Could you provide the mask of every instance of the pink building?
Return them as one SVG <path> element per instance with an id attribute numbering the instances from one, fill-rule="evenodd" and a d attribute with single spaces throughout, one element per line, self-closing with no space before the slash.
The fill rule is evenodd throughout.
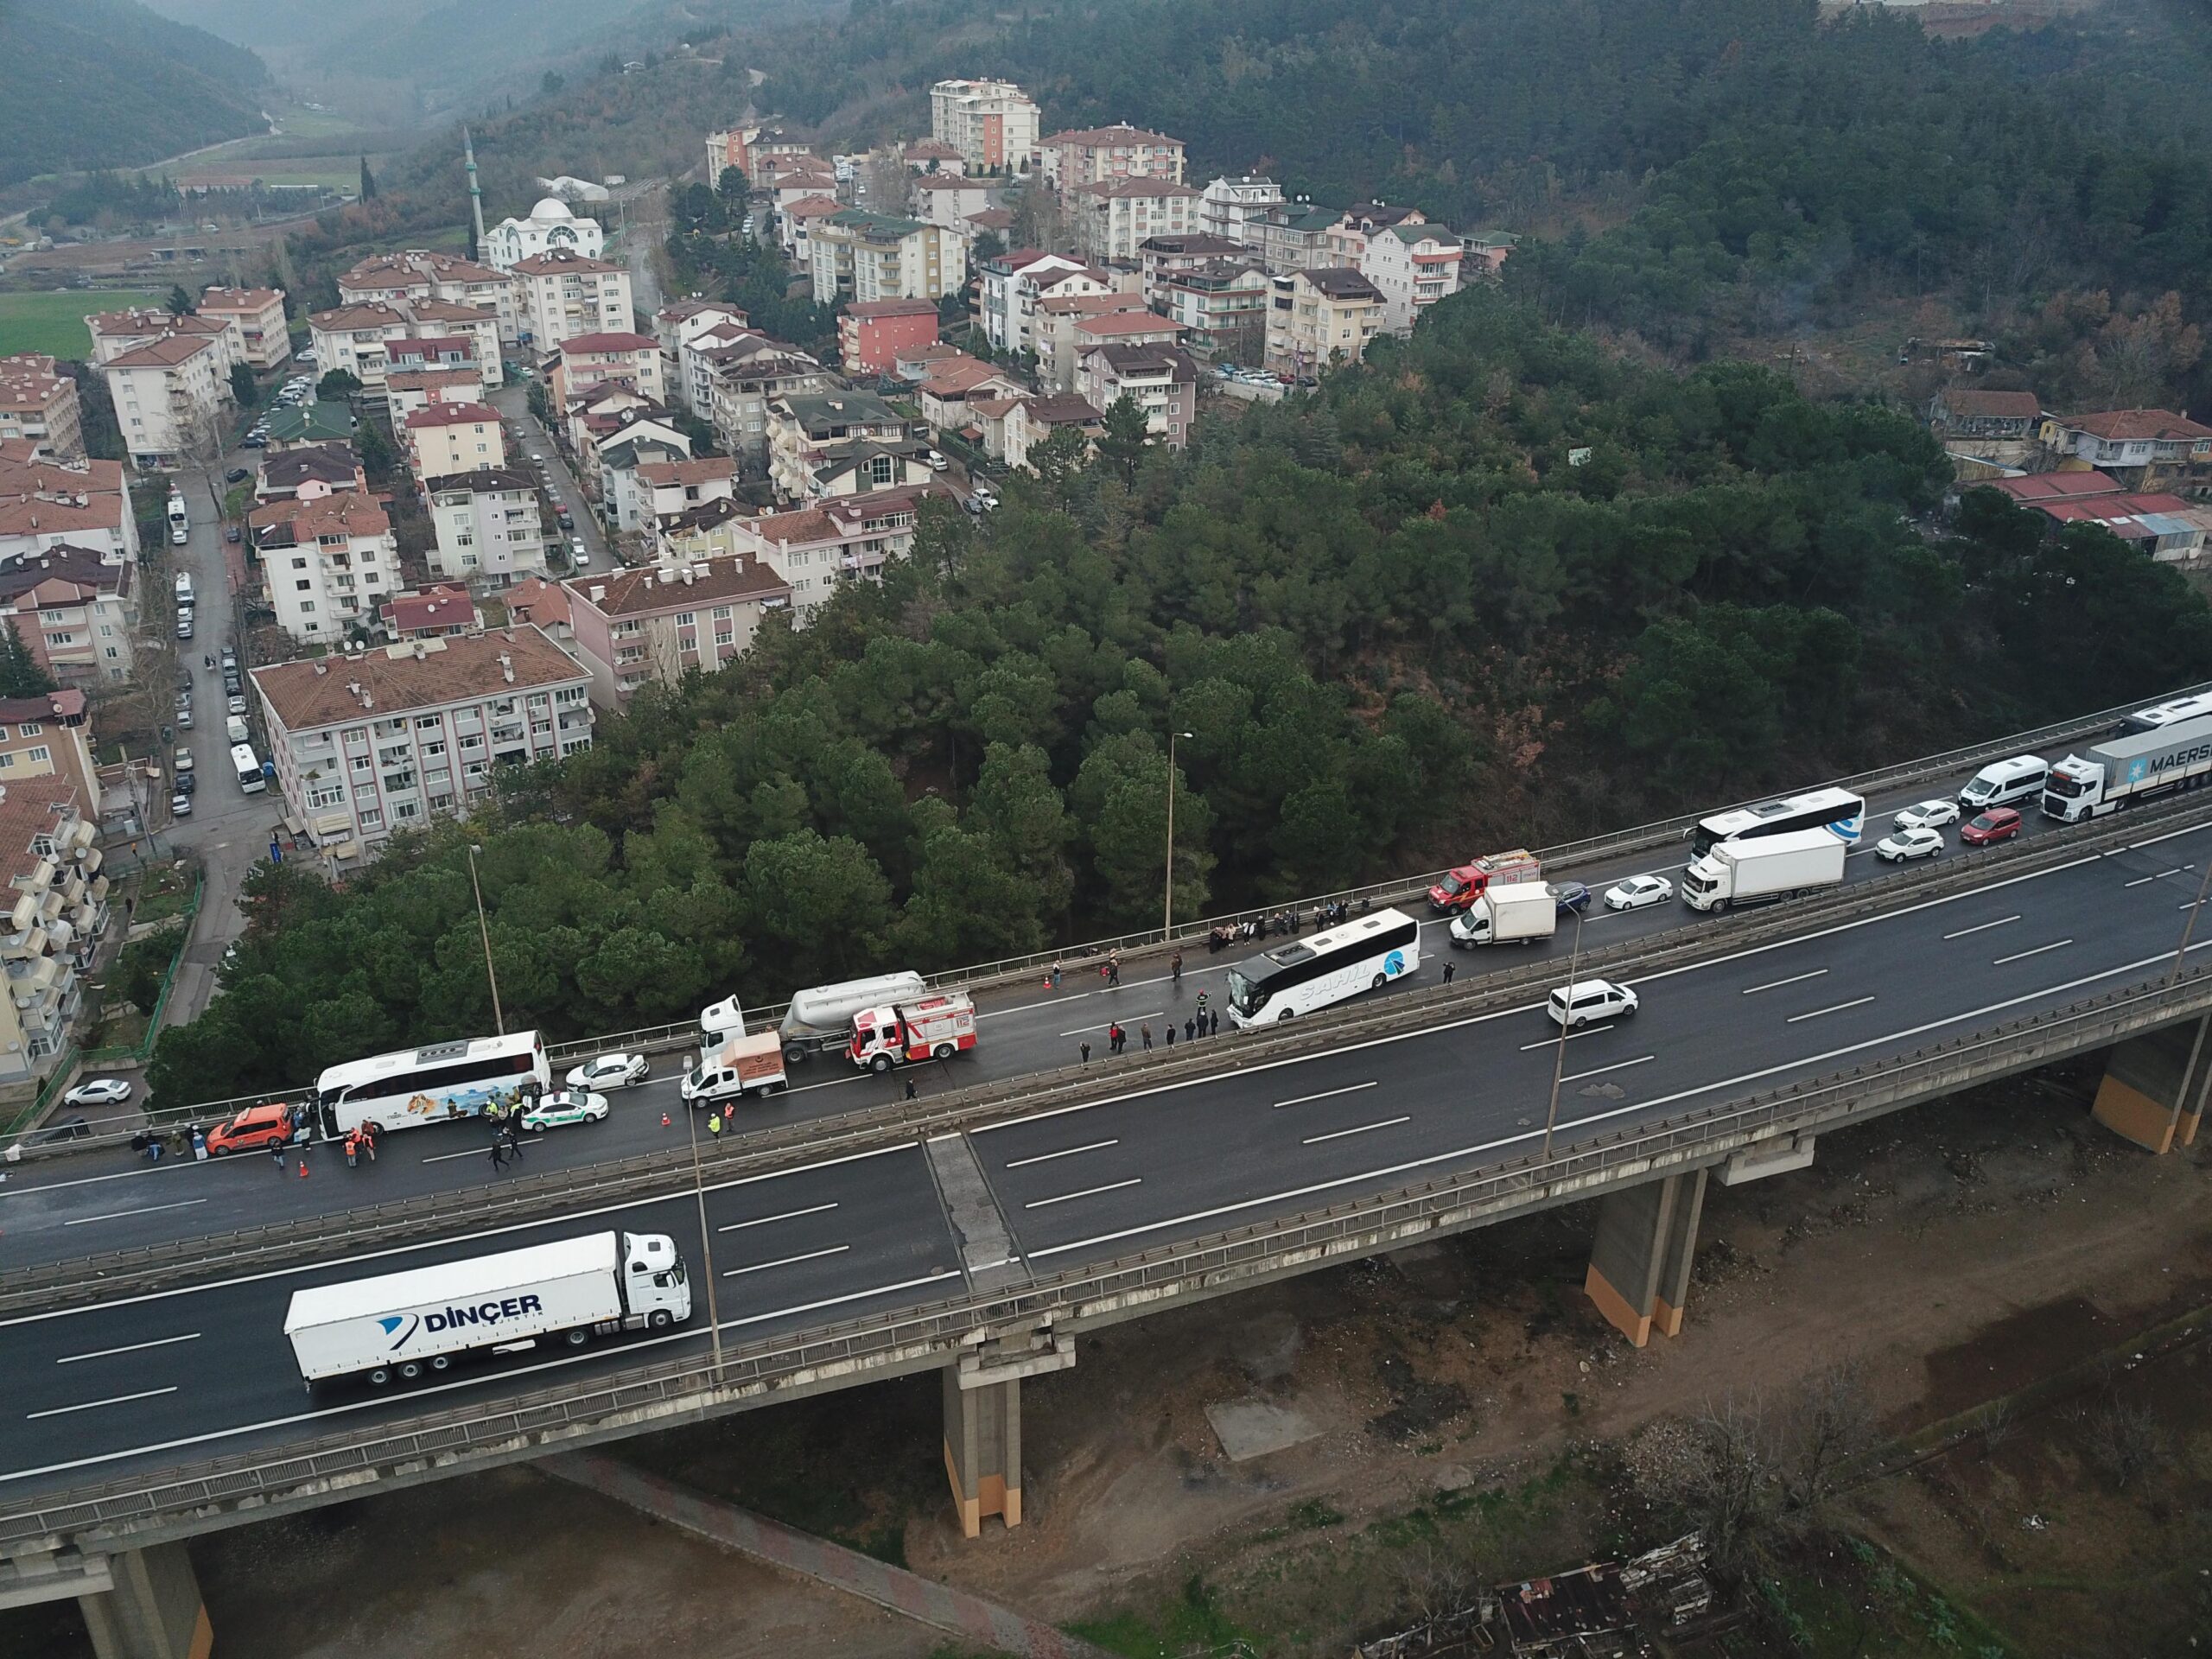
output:
<path id="1" fill-rule="evenodd" d="M 939 337 L 938 305 L 925 299 L 892 299 L 847 305 L 838 319 L 839 347 L 845 373 L 864 372 L 879 376 L 890 374 L 899 351 L 936 342 Z"/>
<path id="2" fill-rule="evenodd" d="M 644 684 L 674 683 L 688 671 L 717 670 L 749 648 L 766 614 L 791 607 L 791 586 L 760 559 L 741 554 L 673 565 L 663 564 L 563 582 L 576 652 L 591 672 L 591 699 L 602 707 L 620 709 Z"/>

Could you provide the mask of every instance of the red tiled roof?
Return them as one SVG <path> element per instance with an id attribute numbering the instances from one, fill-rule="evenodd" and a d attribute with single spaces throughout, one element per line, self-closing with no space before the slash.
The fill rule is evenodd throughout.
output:
<path id="1" fill-rule="evenodd" d="M 639 480 L 652 485 L 690 485 L 737 478 L 738 462 L 728 457 L 704 457 L 667 463 L 643 463 L 635 471 Z"/>
<path id="2" fill-rule="evenodd" d="M 678 610 L 736 599 L 763 599 L 791 594 L 789 583 L 760 561 L 737 555 L 715 557 L 677 567 L 629 569 L 605 578 L 575 577 L 564 583 L 572 607 L 583 602 L 607 617 Z M 704 571 L 684 582 L 683 572 L 700 572 Z"/>
<path id="3" fill-rule="evenodd" d="M 874 302 L 849 303 L 844 308 L 845 315 L 856 318 L 869 319 L 916 315 L 936 315 L 938 309 L 937 304 L 924 298 L 881 300 Z"/>
<path id="4" fill-rule="evenodd" d="M 2066 427 L 2108 442 L 2186 441 L 2212 438 L 2212 429 L 2164 410 L 2132 409 L 2098 412 L 2069 418 L 2063 423 Z"/>
<path id="5" fill-rule="evenodd" d="M 2020 478 L 1992 480 L 1986 486 L 1995 488 L 2023 505 L 2037 505 L 2045 501 L 2078 499 L 2085 496 L 2115 494 L 2122 488 L 2117 481 L 2100 471 L 2086 470 L 2035 474 Z"/>
<path id="6" fill-rule="evenodd" d="M 1099 338 L 1156 334 L 1175 335 L 1184 331 L 1184 325 L 1146 310 L 1113 312 L 1078 318 L 1072 326 L 1077 334 Z"/>
<path id="7" fill-rule="evenodd" d="M 525 626 L 486 634 L 454 636 L 424 643 L 429 647 L 417 661 L 413 642 L 350 655 L 284 663 L 251 670 L 251 678 L 284 728 L 290 733 L 390 716 L 417 709 L 480 697 L 499 696 L 588 679 L 588 671 L 535 627 Z M 373 699 L 365 707 L 356 686 Z"/>
<path id="8" fill-rule="evenodd" d="M 650 336 L 624 332 L 604 332 L 572 336 L 562 342 L 559 348 L 563 355 L 596 353 L 626 353 L 658 351 L 658 342 Z"/>
<path id="9" fill-rule="evenodd" d="M 1970 418 L 2009 419 L 2036 419 L 2041 412 L 2040 398 L 2033 392 L 1992 391 L 1970 388 L 1961 388 L 1945 391 L 1941 398 L 1948 412 L 1955 416 Z"/>
<path id="10" fill-rule="evenodd" d="M 499 414 L 494 409 L 480 403 L 464 402 L 429 404 L 412 412 L 405 418 L 404 424 L 409 429 L 465 424 L 499 424 Z"/>

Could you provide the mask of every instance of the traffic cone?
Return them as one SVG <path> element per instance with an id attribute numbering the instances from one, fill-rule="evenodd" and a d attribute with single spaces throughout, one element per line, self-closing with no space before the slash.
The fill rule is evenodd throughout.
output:
<path id="1" fill-rule="evenodd" d="M 298 1177 L 302 1179 L 309 1178 L 309 1172 L 307 1160 L 303 1155 L 298 1160 Z"/>
<path id="2" fill-rule="evenodd" d="M 661 1118 L 662 1124 L 664 1128 L 671 1127 L 671 1120 L 668 1112 L 664 1110 Z"/>

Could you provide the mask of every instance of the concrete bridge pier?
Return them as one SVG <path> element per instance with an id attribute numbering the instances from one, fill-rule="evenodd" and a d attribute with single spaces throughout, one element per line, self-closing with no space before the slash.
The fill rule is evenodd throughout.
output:
<path id="1" fill-rule="evenodd" d="M 1647 1344 L 1654 1332 L 1672 1337 L 1681 1329 L 1707 1171 L 1698 1168 L 1612 1192 L 1602 1199 L 1585 1289 L 1601 1313 L 1639 1348 Z"/>
<path id="2" fill-rule="evenodd" d="M 944 1372 L 944 1460 L 963 1534 L 971 1538 L 979 1535 L 983 1518 L 998 1515 L 1008 1529 L 1020 1524 L 1022 1516 L 1020 1389 L 1022 1378 L 1072 1368 L 1075 1359 L 1074 1340 L 1040 1331 L 1020 1338 L 988 1340 Z"/>
<path id="3" fill-rule="evenodd" d="M 2123 1041 L 2113 1049 L 2092 1109 L 2094 1119 L 2111 1131 L 2158 1155 L 2193 1144 L 2212 1084 L 2212 1017 L 2154 1030 Z"/>
<path id="4" fill-rule="evenodd" d="M 174 1542 L 123 1551 L 105 1560 L 112 1587 L 78 1596 L 98 1659 L 207 1659 L 214 1646 L 212 1628 L 185 1543 Z"/>

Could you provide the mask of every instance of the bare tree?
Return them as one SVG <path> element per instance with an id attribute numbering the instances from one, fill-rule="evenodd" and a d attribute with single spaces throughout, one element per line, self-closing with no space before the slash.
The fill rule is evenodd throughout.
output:
<path id="1" fill-rule="evenodd" d="M 2087 1421 L 2087 1446 L 2091 1459 L 2111 1477 L 2116 1488 L 2124 1491 L 2138 1484 L 2156 1467 L 2167 1460 L 2170 1448 L 2167 1433 L 2150 1408 L 2109 1396 L 2089 1413 Z"/>
<path id="2" fill-rule="evenodd" d="M 1980 1423 L 1980 1430 L 1986 1453 L 1993 1453 L 2006 1441 L 2017 1423 L 2017 1405 L 2013 1395 L 2004 1395 L 1990 1402 L 1984 1409 Z"/>
<path id="3" fill-rule="evenodd" d="M 1806 1379 L 1793 1400 L 1783 1429 L 1783 1476 L 1788 1505 L 1801 1525 L 1819 1526 L 1850 1465 L 1874 1445 L 1875 1418 L 1861 1361 L 1853 1356 Z"/>
<path id="4" fill-rule="evenodd" d="M 1473 1604 L 1481 1592 L 1468 1559 L 1431 1541 L 1425 1541 L 1418 1549 L 1407 1552 L 1397 1566 L 1402 1600 L 1421 1623 L 1432 1624 L 1448 1620 Z"/>

